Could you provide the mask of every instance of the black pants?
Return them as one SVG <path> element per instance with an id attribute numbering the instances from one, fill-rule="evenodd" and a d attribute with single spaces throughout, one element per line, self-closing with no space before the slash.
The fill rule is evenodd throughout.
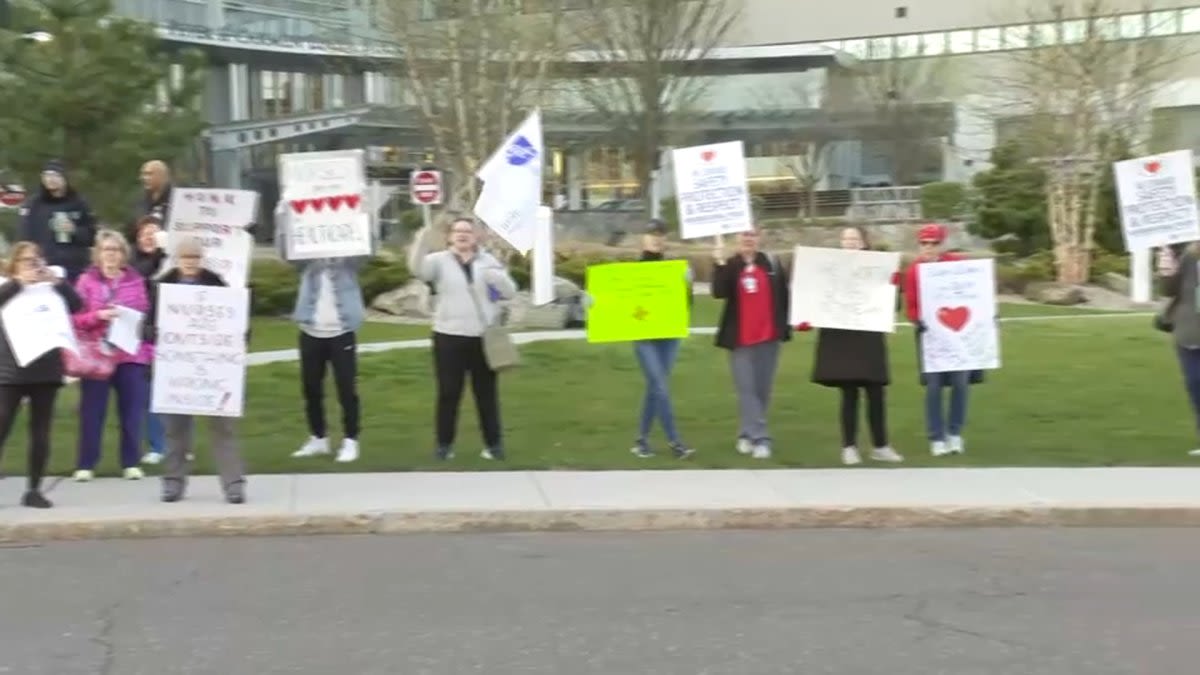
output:
<path id="1" fill-rule="evenodd" d="M 487 448 L 497 448 L 501 446 L 497 377 L 495 372 L 487 366 L 481 338 L 443 334 L 435 332 L 432 339 L 435 372 L 437 384 L 436 421 L 436 438 L 439 449 L 452 447 L 455 438 L 458 414 L 466 377 L 469 372 L 484 443 Z"/>
<path id="2" fill-rule="evenodd" d="M 353 331 L 331 338 L 317 338 L 301 332 L 299 339 L 299 349 L 301 365 L 301 377 L 306 416 L 311 435 L 318 438 L 326 438 L 328 433 L 324 409 L 324 382 L 327 364 L 331 366 L 338 399 L 342 412 L 343 433 L 346 439 L 357 440 L 360 429 L 360 404 L 356 386 L 357 370 L 356 335 Z"/>
<path id="3" fill-rule="evenodd" d="M 30 411 L 28 465 L 28 490 L 39 490 L 44 476 L 50 455 L 50 432 L 55 400 L 61 383 L 44 383 L 42 384 L 12 385 L 0 385 L 0 446 L 5 444 L 10 433 L 22 399 L 28 398 Z"/>
<path id="4" fill-rule="evenodd" d="M 841 387 L 841 406 L 840 415 L 843 447 L 855 446 L 857 440 L 859 401 L 860 390 L 865 391 L 867 400 L 867 413 L 870 430 L 874 447 L 880 448 L 888 445 L 886 426 L 885 395 L 885 386 L 878 384 L 871 384 L 860 387 L 847 385 Z"/>

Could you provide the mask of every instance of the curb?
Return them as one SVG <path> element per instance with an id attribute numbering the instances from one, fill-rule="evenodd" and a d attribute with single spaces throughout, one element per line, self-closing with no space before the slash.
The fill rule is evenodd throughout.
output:
<path id="1" fill-rule="evenodd" d="M 113 519 L 78 521 L 0 523 L 0 543 L 187 537 L 343 535 L 358 534 L 629 531 L 756 529 L 864 528 L 1052 527 L 1200 527 L 1200 506 L 1097 507 L 1083 506 L 1049 507 L 960 507 L 926 506 L 832 507 L 792 508 L 704 509 L 473 511 L 364 513 L 339 515 L 324 514 L 262 515 L 160 519 Z"/>

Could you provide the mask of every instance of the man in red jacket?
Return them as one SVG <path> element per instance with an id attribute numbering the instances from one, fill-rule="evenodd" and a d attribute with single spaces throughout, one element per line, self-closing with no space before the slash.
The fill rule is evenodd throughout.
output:
<path id="1" fill-rule="evenodd" d="M 964 256 L 941 250 L 946 236 L 945 228 L 936 224 L 928 224 L 919 229 L 918 238 L 920 249 L 917 259 L 905 270 L 903 291 L 907 317 L 915 327 L 921 384 L 925 386 L 925 416 L 931 454 L 937 456 L 963 453 L 965 448 L 962 432 L 966 417 L 968 391 L 973 373 L 967 371 L 924 373 L 921 355 L 921 340 L 926 327 L 921 317 L 918 268 L 921 264 L 961 260 Z M 951 388 L 947 424 L 945 419 L 942 391 L 946 387 Z"/>

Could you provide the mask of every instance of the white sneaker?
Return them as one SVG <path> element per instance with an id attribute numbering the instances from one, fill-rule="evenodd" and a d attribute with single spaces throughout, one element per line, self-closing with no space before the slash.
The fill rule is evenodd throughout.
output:
<path id="1" fill-rule="evenodd" d="M 842 449 L 841 456 L 843 465 L 856 465 L 861 464 L 862 460 L 859 452 L 857 448 L 853 446 L 849 446 Z"/>
<path id="2" fill-rule="evenodd" d="M 769 446 L 765 444 L 760 444 L 753 446 L 751 454 L 754 459 L 770 459 L 772 454 Z"/>
<path id="3" fill-rule="evenodd" d="M 738 438 L 736 444 L 736 449 L 739 454 L 746 455 L 750 455 L 754 449 L 754 445 L 749 439 L 743 438 Z"/>
<path id="4" fill-rule="evenodd" d="M 885 447 L 875 448 L 871 451 L 870 456 L 872 460 L 881 462 L 894 463 L 901 463 L 905 459 L 890 446 Z"/>
<path id="5" fill-rule="evenodd" d="M 930 447 L 930 451 L 933 456 L 938 457 L 945 456 L 951 453 L 944 441 L 933 441 Z"/>
<path id="6" fill-rule="evenodd" d="M 74 472 L 73 476 L 73 480 L 77 482 L 90 482 L 94 477 L 93 471 L 80 469 Z"/>
<path id="7" fill-rule="evenodd" d="M 124 469 L 123 474 L 124 479 L 129 480 L 141 480 L 144 476 L 144 472 L 139 467 L 131 467 Z"/>
<path id="8" fill-rule="evenodd" d="M 351 439 L 345 439 L 338 451 L 336 456 L 335 461 L 342 463 L 348 463 L 357 460 L 359 456 L 359 450 L 358 441 Z"/>
<path id="9" fill-rule="evenodd" d="M 141 462 L 147 465 L 156 465 L 162 462 L 164 457 L 161 453 L 153 452 L 149 452 L 143 456 Z"/>
<path id="10" fill-rule="evenodd" d="M 330 448 L 328 438 L 324 438 L 310 437 L 308 441 L 298 450 L 292 453 L 291 457 L 296 458 L 302 458 L 327 455 L 330 453 Z"/>
<path id="11" fill-rule="evenodd" d="M 964 440 L 962 436 L 948 436 L 948 451 L 952 454 L 962 454 L 965 450 Z"/>
<path id="12" fill-rule="evenodd" d="M 1200 457 L 1200 449 L 1195 449 L 1188 452 L 1188 455 L 1192 457 Z"/>

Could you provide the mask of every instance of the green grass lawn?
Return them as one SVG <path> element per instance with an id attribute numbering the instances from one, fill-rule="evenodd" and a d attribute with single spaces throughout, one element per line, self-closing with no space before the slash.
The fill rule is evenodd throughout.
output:
<path id="1" fill-rule="evenodd" d="M 242 441 L 253 472 L 516 468 L 527 469 L 606 469 L 648 467 L 812 467 L 838 464 L 837 393 L 809 382 L 814 335 L 805 333 L 784 348 L 771 420 L 777 455 L 771 462 L 756 462 L 734 454 L 735 407 L 725 353 L 712 346 L 710 336 L 694 337 L 684 346 L 673 382 L 676 413 L 685 439 L 699 450 L 686 464 L 669 459 L 638 460 L 629 454 L 643 386 L 629 344 L 589 345 L 581 341 L 539 343 L 523 346 L 524 367 L 502 378 L 502 411 L 510 462 L 501 466 L 477 459 L 480 442 L 469 397 L 464 404 L 457 460 L 445 466 L 431 461 L 433 388 L 429 351 L 423 348 L 362 356 L 360 386 L 364 410 L 363 459 L 346 467 L 326 460 L 292 460 L 288 456 L 306 437 L 295 362 L 250 368 L 246 418 L 241 423 Z M 1097 465 L 1146 465 L 1189 464 L 1185 452 L 1196 445 L 1190 416 L 1168 337 L 1153 331 L 1145 315 L 1090 319 L 1010 322 L 1002 327 L 1002 369 L 989 373 L 987 383 L 972 388 L 965 456 L 934 461 L 926 452 L 911 330 L 901 329 L 892 339 L 893 386 L 888 390 L 892 444 L 909 458 L 908 466 Z M 69 473 L 75 451 L 75 387 L 67 387 L 60 398 L 54 438 L 54 472 Z M 24 415 L 2 462 L 6 474 L 24 471 Z M 111 420 L 101 472 L 116 472 L 116 423 Z M 1029 314 L 1039 307 L 1005 306 L 1004 314 Z M 331 400 L 328 405 L 336 434 L 338 413 Z M 212 467 L 201 451 L 200 469 L 208 472 Z"/>

